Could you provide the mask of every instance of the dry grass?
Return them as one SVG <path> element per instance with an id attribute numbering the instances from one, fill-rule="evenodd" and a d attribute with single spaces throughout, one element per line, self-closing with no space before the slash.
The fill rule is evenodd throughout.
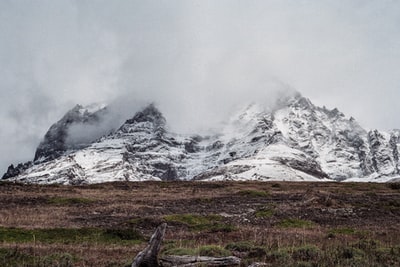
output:
<path id="1" fill-rule="evenodd" d="M 232 254 L 242 257 L 244 264 L 253 261 L 267 261 L 273 266 L 349 266 L 366 266 L 367 262 L 380 266 L 398 266 L 400 261 L 400 191 L 397 187 L 378 184 L 300 183 L 276 182 L 272 183 L 242 182 L 204 183 L 200 182 L 144 182 L 140 183 L 112 183 L 84 186 L 46 186 L 0 183 L 0 225 L 4 231 L 12 227 L 23 230 L 28 229 L 75 229 L 94 228 L 101 232 L 105 229 L 116 229 L 138 231 L 148 239 L 157 225 L 164 221 L 169 223 L 163 251 L 206 251 L 226 253 L 227 248 Z M 0 236 L 0 265 L 9 266 L 126 266 L 145 245 L 118 239 L 96 241 L 96 239 L 70 244 L 61 241 L 51 242 L 39 240 L 12 242 Z"/>

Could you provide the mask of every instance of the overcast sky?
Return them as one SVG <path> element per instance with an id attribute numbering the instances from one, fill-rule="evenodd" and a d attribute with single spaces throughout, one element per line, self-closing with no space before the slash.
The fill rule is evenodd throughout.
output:
<path id="1" fill-rule="evenodd" d="M 0 5 L 0 118 L 0 173 L 10 164 L 32 159 L 36 147 L 49 127 L 77 103 L 85 105 L 95 102 L 120 103 L 127 109 L 132 107 L 132 115 L 139 108 L 137 103 L 156 102 L 174 129 L 192 131 L 217 122 L 233 105 L 255 99 L 264 100 L 279 87 L 293 88 L 312 100 L 315 104 L 332 108 L 337 107 L 348 116 L 354 116 L 364 127 L 384 129 L 400 128 L 400 107 L 397 103 L 400 96 L 400 0 L 371 0 L 312 0 L 259 0 L 166 1 L 52 0 L 1 0 Z"/>

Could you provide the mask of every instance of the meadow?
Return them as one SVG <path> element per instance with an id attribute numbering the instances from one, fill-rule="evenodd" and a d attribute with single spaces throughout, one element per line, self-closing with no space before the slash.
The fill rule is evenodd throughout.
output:
<path id="1" fill-rule="evenodd" d="M 161 250 L 162 255 L 181 255 L 236 256 L 242 259 L 241 267 L 256 262 L 264 262 L 271 266 L 400 266 L 400 184 L 348 183 L 269 182 L 173 182 L 122 182 L 77 186 L 47 185 L 28 185 L 4 182 L 0 182 L 0 266 L 129 266 L 136 254 L 145 247 L 149 238 L 157 226 L 163 222 L 169 224 Z"/>

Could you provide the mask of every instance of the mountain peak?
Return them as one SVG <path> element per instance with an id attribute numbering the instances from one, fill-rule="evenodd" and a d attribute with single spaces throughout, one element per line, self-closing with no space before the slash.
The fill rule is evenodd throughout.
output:
<path id="1" fill-rule="evenodd" d="M 126 124 L 131 124 L 143 122 L 150 122 L 160 126 L 166 125 L 166 121 L 164 117 L 161 112 L 157 109 L 153 103 L 144 108 L 144 109 L 136 113 L 133 118 L 130 119 L 126 121 Z"/>
<path id="2" fill-rule="evenodd" d="M 155 132 L 161 134 L 164 132 L 164 128 L 166 124 L 166 120 L 160 111 L 156 108 L 154 104 L 151 104 L 136 113 L 131 119 L 129 119 L 119 128 L 118 133 L 128 134 L 138 132 L 138 131 Z"/>
<path id="3" fill-rule="evenodd" d="M 55 159 L 62 155 L 66 151 L 70 149 L 74 149 L 73 144 L 67 144 L 66 142 L 68 135 L 68 131 L 72 125 L 77 124 L 94 124 L 100 121 L 101 114 L 106 111 L 106 105 L 92 105 L 85 107 L 78 104 L 73 108 L 66 113 L 60 120 L 52 125 L 49 129 L 45 135 L 44 139 L 39 145 L 35 153 L 34 161 L 38 161 L 42 162 Z"/>

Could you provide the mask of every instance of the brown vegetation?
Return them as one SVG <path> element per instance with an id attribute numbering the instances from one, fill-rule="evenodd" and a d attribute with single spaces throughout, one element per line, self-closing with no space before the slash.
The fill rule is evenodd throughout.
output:
<path id="1" fill-rule="evenodd" d="M 362 266 L 372 262 L 374 266 L 399 266 L 400 256 L 400 192 L 399 187 L 382 184 L 264 182 L 206 182 L 142 182 L 138 183 L 111 183 L 85 186 L 31 185 L 0 183 L 0 266 L 127 266 L 139 251 L 143 249 L 150 235 L 161 222 L 168 222 L 168 227 L 161 253 L 190 254 L 213 256 L 220 254 L 240 256 L 243 260 L 243 266 L 254 261 L 264 261 L 273 266 Z"/>

